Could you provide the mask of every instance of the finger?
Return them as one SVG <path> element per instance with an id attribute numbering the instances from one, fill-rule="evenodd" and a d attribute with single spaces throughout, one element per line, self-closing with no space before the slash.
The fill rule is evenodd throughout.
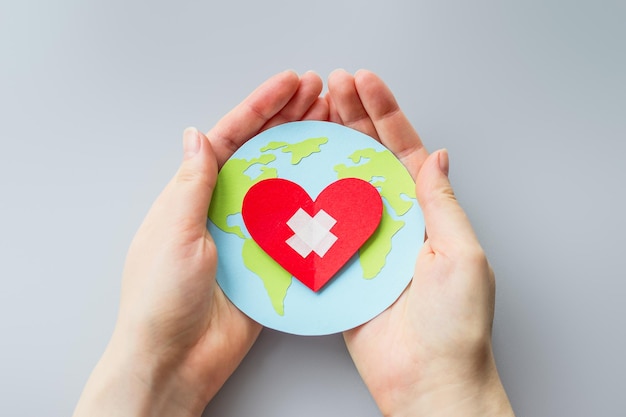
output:
<path id="1" fill-rule="evenodd" d="M 262 127 L 261 131 L 265 130 L 277 125 L 294 121 L 301 120 L 303 116 L 316 101 L 321 93 L 323 86 L 323 82 L 319 76 L 314 71 L 309 71 L 302 75 L 298 88 L 296 92 L 287 104 Z"/>
<path id="2" fill-rule="evenodd" d="M 329 114 L 328 102 L 322 97 L 318 97 L 316 100 L 302 117 L 302 120 L 313 120 L 324 121 L 328 120 Z"/>
<path id="3" fill-rule="evenodd" d="M 177 172 L 153 206 L 148 217 L 152 220 L 147 223 L 157 222 L 167 230 L 177 230 L 182 231 L 182 236 L 185 241 L 191 242 L 206 235 L 206 223 L 207 213 L 217 176 L 217 163 L 215 155 L 207 138 L 195 128 L 187 128 L 183 135 L 183 146 L 184 154 L 183 161 Z M 167 227 L 168 223 L 172 227 Z"/>
<path id="4" fill-rule="evenodd" d="M 343 123 L 337 111 L 336 105 L 334 103 L 332 97 L 328 92 L 324 97 L 324 98 L 328 104 L 328 109 L 329 113 L 328 117 L 328 121 L 335 123 L 342 124 L 343 126 Z"/>
<path id="5" fill-rule="evenodd" d="M 177 211 L 181 218 L 188 219 L 191 224 L 206 229 L 206 217 L 217 178 L 217 161 L 210 143 L 206 136 L 194 128 L 188 128 L 184 133 L 184 159 L 174 178 L 172 185 L 175 189 L 176 198 L 182 209 Z"/>
<path id="6" fill-rule="evenodd" d="M 379 136 L 374 125 L 360 99 L 355 84 L 355 80 L 353 76 L 344 70 L 340 69 L 334 71 L 329 75 L 328 82 L 328 89 L 336 111 L 339 117 L 344 125 L 359 131 L 379 140 Z"/>
<path id="7" fill-rule="evenodd" d="M 480 247 L 472 227 L 465 213 L 457 201 L 447 175 L 449 164 L 448 154 L 446 150 L 440 150 L 430 155 L 425 161 L 418 174 L 416 187 L 418 200 L 423 211 L 428 239 L 430 246 L 434 252 L 442 253 L 451 257 L 455 257 L 462 254 L 466 254 L 465 249 L 469 247 Z"/>
<path id="8" fill-rule="evenodd" d="M 360 100 L 382 143 L 400 159 L 409 171 L 414 180 L 428 153 L 415 130 L 399 107 L 391 91 L 379 77 L 370 71 L 358 70 L 355 76 L 354 84 Z"/>
<path id="9" fill-rule="evenodd" d="M 273 117 L 282 110 L 298 90 L 299 78 L 294 71 L 285 71 L 270 78 L 261 85 L 243 101 L 227 114 L 209 131 L 207 135 L 217 158 L 218 166 L 221 167 L 232 154 L 244 143 L 259 132 L 262 127 Z"/>

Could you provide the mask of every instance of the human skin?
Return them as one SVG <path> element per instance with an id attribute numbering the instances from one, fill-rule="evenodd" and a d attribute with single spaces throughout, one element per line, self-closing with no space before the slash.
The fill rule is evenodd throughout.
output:
<path id="1" fill-rule="evenodd" d="M 381 141 L 403 162 L 417 183 L 417 194 L 425 216 L 428 238 L 418 258 L 413 281 L 394 305 L 370 322 L 344 334 L 346 344 L 359 371 L 384 416 L 513 416 L 496 370 L 491 347 L 494 294 L 493 274 L 465 215 L 455 199 L 447 177 L 448 157 L 444 150 L 429 155 L 409 122 L 399 109 L 390 91 L 375 74 L 362 70 L 355 75 L 336 70 L 328 79 L 329 94 L 321 98 L 322 80 L 311 71 L 300 76 L 289 70 L 267 80 L 205 135 L 191 128 L 183 133 L 183 161 L 178 172 L 156 200 L 132 242 L 125 265 L 118 318 L 111 340 L 91 375 L 73 416 L 198 416 L 242 360 L 262 328 L 233 306 L 214 281 L 218 253 L 206 226 L 206 215 L 219 168 L 243 143 L 265 129 L 286 122 L 300 120 L 330 120 L 359 130 Z"/>
<path id="2" fill-rule="evenodd" d="M 402 161 L 416 182 L 416 193 L 425 217 L 427 238 L 418 256 L 412 281 L 393 305 L 368 323 L 343 333 L 348 349 L 363 379 L 384 416 L 512 416 L 513 412 L 497 372 L 492 350 L 491 336 L 495 296 L 495 282 L 493 272 L 466 215 L 458 203 L 448 179 L 449 159 L 446 149 L 429 155 L 419 137 L 399 107 L 391 92 L 379 77 L 369 71 L 360 71 L 353 75 L 338 69 L 330 75 L 328 85 L 329 119 L 360 131 L 380 141 Z"/>
<path id="3" fill-rule="evenodd" d="M 298 120 L 326 120 L 328 113 L 327 101 L 319 97 L 323 81 L 311 71 L 300 76 L 292 71 L 285 71 L 267 80 L 240 104 L 220 120 L 206 136 L 194 129 L 187 129 L 183 134 L 184 152 L 183 161 L 178 171 L 154 203 L 131 244 L 124 269 L 118 318 L 111 340 L 89 379 L 75 410 L 74 417 L 121 416 L 200 416 L 206 405 L 236 368 L 259 334 L 261 327 L 234 307 L 215 283 L 217 252 L 213 241 L 206 228 L 207 213 L 218 170 L 238 147 L 261 131 L 278 124 Z"/>

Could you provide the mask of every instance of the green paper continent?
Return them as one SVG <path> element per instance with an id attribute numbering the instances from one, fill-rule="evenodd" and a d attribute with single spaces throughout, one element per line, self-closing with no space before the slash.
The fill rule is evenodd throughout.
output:
<path id="1" fill-rule="evenodd" d="M 274 150 L 282 148 L 282 153 L 291 153 L 292 157 L 291 162 L 292 165 L 296 165 L 303 159 L 314 153 L 318 153 L 321 151 L 320 146 L 328 142 L 328 137 L 320 137 L 318 138 L 312 138 L 293 144 L 286 142 L 271 142 L 260 150 L 261 152 L 265 152 L 269 150 Z"/>
<path id="2" fill-rule="evenodd" d="M 380 190 L 381 197 L 390 205 L 396 215 L 401 216 L 410 210 L 414 203 L 403 199 L 402 195 L 415 199 L 415 186 L 409 175 L 395 169 L 393 176 L 381 178 L 377 173 L 390 171 L 384 168 L 399 162 L 391 152 L 383 151 L 377 152 L 373 149 L 363 149 L 355 152 L 349 156 L 352 162 L 360 165 L 350 166 L 342 164 L 334 166 L 339 178 L 355 177 L 367 181 Z M 406 223 L 400 220 L 395 220 L 384 205 L 380 224 L 374 233 L 359 250 L 359 259 L 365 279 L 371 279 L 377 276 L 383 268 L 392 247 L 392 238 Z M 366 162 L 360 163 L 364 158 Z"/>
<path id="3" fill-rule="evenodd" d="M 240 159 L 230 159 L 224 164 L 218 177 L 212 198 L 213 202 L 220 202 L 216 204 L 211 204 L 208 213 L 208 217 L 218 228 L 227 233 L 231 233 L 236 235 L 243 239 L 246 238 L 238 225 L 232 226 L 228 226 L 228 217 L 235 214 L 241 213 L 243 199 L 248 189 L 256 183 L 262 180 L 272 178 L 277 178 L 279 172 L 274 168 L 262 167 L 262 174 L 253 179 L 246 175 L 245 171 L 253 165 L 258 164 L 266 165 L 276 159 L 275 155 L 265 154 L 258 158 L 254 158 L 250 160 Z"/>
<path id="4" fill-rule="evenodd" d="M 252 239 L 248 238 L 244 242 L 242 253 L 244 263 L 247 268 L 261 278 L 267 293 L 274 309 L 279 315 L 284 316 L 284 300 L 292 280 L 291 274 L 281 267 Z"/>
<path id="5" fill-rule="evenodd" d="M 363 279 L 372 279 L 378 275 L 385 265 L 386 259 L 392 248 L 392 238 L 406 223 L 401 220 L 395 220 L 389 213 L 386 207 L 383 204 L 383 211 L 380 223 L 377 229 L 367 241 L 363 245 L 359 250 L 359 261 L 363 270 Z"/>
<path id="6" fill-rule="evenodd" d="M 402 170 L 393 170 L 394 174 L 392 177 L 386 177 L 382 180 L 378 180 L 378 173 L 387 171 L 385 168 L 398 163 L 398 161 L 392 153 L 387 151 L 376 152 L 374 149 L 363 149 L 355 152 L 349 156 L 352 162 L 360 165 L 348 166 L 341 164 L 335 166 L 335 170 L 338 174 L 338 178 L 356 177 L 372 183 L 372 185 L 380 189 L 382 197 L 386 199 L 399 217 L 407 213 L 414 203 L 403 199 L 402 195 L 412 199 L 416 199 L 415 189 L 415 185 L 409 175 L 402 172 Z M 359 164 L 363 159 L 368 159 L 363 163 Z"/>

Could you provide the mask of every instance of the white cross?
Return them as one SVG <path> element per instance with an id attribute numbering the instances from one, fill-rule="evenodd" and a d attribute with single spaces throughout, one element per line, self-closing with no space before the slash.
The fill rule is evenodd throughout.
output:
<path id="1" fill-rule="evenodd" d="M 328 214 L 324 210 L 320 210 L 313 218 L 300 207 L 293 216 L 287 221 L 287 225 L 296 233 L 285 242 L 304 258 L 313 251 L 322 258 L 332 246 L 338 238 L 330 230 L 337 221 Z"/>

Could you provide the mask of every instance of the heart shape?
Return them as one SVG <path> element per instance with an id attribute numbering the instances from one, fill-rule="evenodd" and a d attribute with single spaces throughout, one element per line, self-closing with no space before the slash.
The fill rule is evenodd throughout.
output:
<path id="1" fill-rule="evenodd" d="M 281 266 L 313 291 L 319 291 L 366 241 L 373 234 L 381 220 L 382 212 L 382 200 L 376 188 L 366 181 L 356 178 L 345 178 L 329 184 L 314 201 L 302 187 L 295 183 L 284 179 L 269 179 L 258 182 L 249 189 L 243 200 L 242 216 L 249 233 L 256 243 Z"/>

